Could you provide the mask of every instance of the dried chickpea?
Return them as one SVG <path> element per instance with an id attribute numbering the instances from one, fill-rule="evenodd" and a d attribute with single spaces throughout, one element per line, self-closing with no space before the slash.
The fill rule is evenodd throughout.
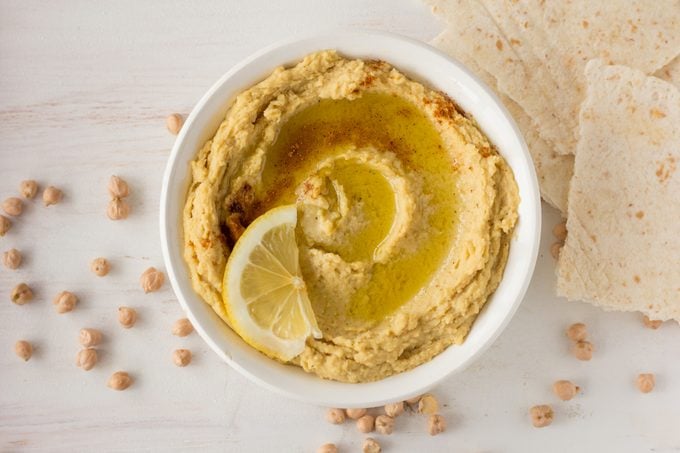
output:
<path id="1" fill-rule="evenodd" d="M 57 313 L 61 314 L 69 312 L 73 310 L 78 302 L 78 299 L 76 295 L 68 291 L 62 291 L 53 299 L 53 303 L 57 312 Z"/>
<path id="2" fill-rule="evenodd" d="M 593 355 L 594 347 L 591 342 L 585 341 L 579 341 L 574 344 L 572 351 L 574 356 L 579 360 L 583 361 L 587 361 L 591 360 Z"/>
<path id="3" fill-rule="evenodd" d="M 113 373 L 109 380 L 107 384 L 110 388 L 114 390 L 121 391 L 127 389 L 131 385 L 133 381 L 127 372 L 122 371 L 118 371 Z"/>
<path id="4" fill-rule="evenodd" d="M 564 242 L 566 239 L 567 235 L 566 222 L 563 221 L 555 225 L 552 230 L 553 234 L 558 241 Z"/>
<path id="5" fill-rule="evenodd" d="M 329 423 L 336 424 L 343 424 L 346 418 L 344 410 L 337 408 L 329 408 L 326 413 L 326 419 Z"/>
<path id="6" fill-rule="evenodd" d="M 15 352 L 18 357 L 27 362 L 31 357 L 33 352 L 33 348 L 30 342 L 24 340 L 20 340 L 15 343 Z"/>
<path id="7" fill-rule="evenodd" d="M 46 207 L 52 205 L 59 203 L 63 199 L 63 194 L 61 190 L 57 188 L 52 186 L 48 186 L 43 192 L 42 199 L 43 197 L 43 202 Z"/>
<path id="8" fill-rule="evenodd" d="M 79 333 L 79 343 L 84 347 L 90 347 L 95 346 L 101 343 L 102 339 L 102 335 L 100 331 L 96 329 L 88 328 L 82 328 Z"/>
<path id="9" fill-rule="evenodd" d="M 96 350 L 92 348 L 86 348 L 78 352 L 76 359 L 76 366 L 86 371 L 91 370 L 96 364 L 98 359 Z"/>
<path id="10" fill-rule="evenodd" d="M 124 200 L 120 198 L 113 198 L 109 203 L 107 210 L 107 216 L 112 220 L 121 220 L 126 219 L 129 215 L 130 211 L 130 207 L 128 203 Z"/>
<path id="11" fill-rule="evenodd" d="M 432 436 L 440 434 L 446 430 L 446 422 L 445 418 L 441 415 L 437 414 L 429 415 L 428 422 L 428 433 Z"/>
<path id="12" fill-rule="evenodd" d="M 134 326 L 136 322 L 137 318 L 137 313 L 135 309 L 129 307 L 121 306 L 118 310 L 118 318 L 119 322 L 124 328 L 128 329 Z"/>
<path id="13" fill-rule="evenodd" d="M 91 271 L 96 275 L 101 277 L 105 276 L 109 273 L 110 269 L 110 263 L 106 259 L 102 257 L 98 257 L 93 260 L 90 265 Z"/>
<path id="14" fill-rule="evenodd" d="M 176 321 L 173 325 L 172 330 L 172 334 L 176 336 L 183 337 L 187 336 L 193 332 L 193 327 L 191 323 L 188 318 L 181 318 Z"/>
<path id="15" fill-rule="evenodd" d="M 379 443 L 374 439 L 369 437 L 364 440 L 362 447 L 362 453 L 381 453 L 381 447 Z"/>
<path id="16" fill-rule="evenodd" d="M 393 418 L 387 415 L 378 415 L 375 419 L 375 429 L 379 434 L 388 435 L 393 434 L 394 426 L 395 422 Z"/>
<path id="17" fill-rule="evenodd" d="M 16 286 L 13 290 L 11 294 L 11 301 L 18 305 L 22 305 L 28 302 L 33 299 L 33 293 L 31 289 L 28 285 L 24 283 L 20 283 L 20 284 Z"/>
<path id="18" fill-rule="evenodd" d="M 425 415 L 431 415 L 435 414 L 439 412 L 439 404 L 436 398 L 431 394 L 424 394 L 420 399 L 418 406 L 418 412 Z"/>
<path id="19" fill-rule="evenodd" d="M 22 214 L 23 210 L 23 203 L 21 199 L 16 197 L 11 197 L 4 200 L 2 204 L 2 207 L 5 213 L 11 216 L 18 216 Z"/>
<path id="20" fill-rule="evenodd" d="M 389 416 L 394 418 L 404 413 L 404 402 L 399 401 L 401 402 L 391 403 L 384 406 L 385 413 Z"/>
<path id="21" fill-rule="evenodd" d="M 177 135 L 180 131 L 183 124 L 183 119 L 181 115 L 176 113 L 173 113 L 166 118 L 166 127 L 172 134 Z"/>
<path id="22" fill-rule="evenodd" d="M 191 362 L 192 358 L 192 354 L 190 350 L 186 349 L 176 349 L 173 354 L 173 361 L 177 367 L 185 367 Z"/>
<path id="23" fill-rule="evenodd" d="M 21 264 L 22 260 L 22 256 L 20 252 L 13 248 L 3 253 L 3 262 L 5 266 L 9 269 L 17 269 Z"/>
<path id="24" fill-rule="evenodd" d="M 32 180 L 25 180 L 20 183 L 20 192 L 24 198 L 32 199 L 36 196 L 38 189 L 38 185 L 36 181 Z"/>
<path id="25" fill-rule="evenodd" d="M 551 256 L 556 260 L 558 259 L 561 252 L 562 246 L 563 248 L 563 243 L 559 242 L 556 242 L 551 245 L 550 250 Z"/>
<path id="26" fill-rule="evenodd" d="M 109 181 L 108 188 L 109 193 L 112 198 L 124 198 L 128 196 L 130 192 L 127 182 L 118 176 L 115 175 L 111 176 Z"/>
<path id="27" fill-rule="evenodd" d="M 552 407 L 549 405 L 538 405 L 530 408 L 530 415 L 531 421 L 534 427 L 540 428 L 548 426 L 551 424 L 554 418 L 554 413 Z"/>
<path id="28" fill-rule="evenodd" d="M 557 380 L 553 385 L 553 391 L 558 398 L 563 401 L 567 401 L 572 399 L 580 390 L 580 387 L 577 386 L 570 381 L 566 380 Z"/>
<path id="29" fill-rule="evenodd" d="M 636 385 L 640 392 L 645 393 L 650 393 L 654 389 L 655 385 L 655 375 L 651 373 L 643 373 L 639 374 L 636 380 Z"/>
<path id="30" fill-rule="evenodd" d="M 144 292 L 147 293 L 156 291 L 161 288 L 164 282 L 164 274 L 160 271 L 154 267 L 150 267 L 141 274 L 140 280 L 140 284 Z"/>
<path id="31" fill-rule="evenodd" d="M 358 430 L 363 433 L 368 433 L 374 431 L 375 417 L 371 415 L 364 415 L 358 419 L 357 418 L 356 425 Z"/>
<path id="32" fill-rule="evenodd" d="M 569 339 L 576 342 L 585 340 L 587 336 L 587 332 L 585 324 L 581 323 L 574 323 L 567 328 L 566 334 Z"/>

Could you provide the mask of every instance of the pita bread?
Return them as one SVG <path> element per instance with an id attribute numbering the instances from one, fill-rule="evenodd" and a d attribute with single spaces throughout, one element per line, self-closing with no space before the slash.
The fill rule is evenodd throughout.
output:
<path id="1" fill-rule="evenodd" d="M 584 94 L 583 68 L 591 58 L 604 58 L 609 62 L 631 66 L 652 74 L 676 57 L 680 51 L 680 0 L 618 0 L 604 1 L 582 0 L 558 1 L 532 0 L 425 0 L 452 28 L 457 46 L 475 59 L 480 66 L 496 78 L 498 88 L 519 104 L 531 118 L 541 137 L 551 144 L 559 154 L 574 153 L 577 137 L 578 109 Z"/>
<path id="2" fill-rule="evenodd" d="M 455 36 L 451 30 L 445 30 L 430 43 L 465 65 L 479 77 L 485 83 L 496 92 L 499 98 L 514 118 L 526 141 L 534 162 L 543 199 L 561 212 L 566 217 L 567 198 L 569 182 L 573 173 L 573 155 L 559 155 L 546 141 L 542 139 L 533 125 L 530 118 L 518 104 L 498 90 L 496 78 L 476 64 L 476 60 L 464 52 L 456 44 Z"/>
<path id="3" fill-rule="evenodd" d="M 672 62 L 657 72 L 655 75 L 656 76 L 673 84 L 680 89 L 680 56 L 675 58 Z"/>
<path id="4" fill-rule="evenodd" d="M 580 136 L 569 195 L 567 229 L 569 233 L 558 262 L 558 294 L 573 299 L 584 299 L 606 309 L 643 312 L 653 320 L 680 319 L 680 237 L 677 226 L 680 215 L 680 173 L 676 170 L 680 165 L 680 91 L 672 84 L 627 67 L 604 64 L 601 60 L 594 60 L 586 65 L 587 94 L 580 111 Z"/>

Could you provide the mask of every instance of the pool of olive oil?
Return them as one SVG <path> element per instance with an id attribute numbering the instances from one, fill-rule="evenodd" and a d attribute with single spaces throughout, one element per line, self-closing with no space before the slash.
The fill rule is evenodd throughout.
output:
<path id="1" fill-rule="evenodd" d="M 416 172 L 423 180 L 424 200 L 429 204 L 428 217 L 423 224 L 428 226 L 417 239 L 417 247 L 411 252 L 398 254 L 385 263 L 373 263 L 370 281 L 354 293 L 347 308 L 347 316 L 360 321 L 379 321 L 408 301 L 425 285 L 436 271 L 450 248 L 457 229 L 456 173 L 452 159 L 444 148 L 440 135 L 429 120 L 415 105 L 395 95 L 368 93 L 354 100 L 322 100 L 298 113 L 286 122 L 269 152 L 262 174 L 264 192 L 259 194 L 260 212 L 295 201 L 295 188 L 314 172 L 317 162 L 339 155 L 350 146 L 369 147 L 396 155 L 408 172 Z M 352 236 L 351 244 L 340 244 L 336 252 L 346 261 L 371 260 L 376 248 L 389 231 L 396 212 L 394 194 L 388 181 L 374 169 L 349 159 L 336 167 L 332 176 L 343 186 L 348 197 L 362 201 L 368 226 Z"/>

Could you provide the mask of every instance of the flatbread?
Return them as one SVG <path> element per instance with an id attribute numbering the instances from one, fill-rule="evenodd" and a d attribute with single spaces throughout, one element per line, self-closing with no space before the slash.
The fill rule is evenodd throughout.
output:
<path id="1" fill-rule="evenodd" d="M 627 67 L 606 65 L 600 60 L 594 60 L 586 65 L 587 94 L 580 111 L 580 135 L 569 196 L 567 225 L 568 235 L 558 261 L 557 293 L 570 299 L 584 299 L 606 309 L 643 312 L 652 319 L 667 320 L 672 318 L 680 321 L 680 236 L 677 225 L 680 218 L 680 173 L 676 170 L 680 163 L 680 90 L 672 84 Z"/>
<path id="2" fill-rule="evenodd" d="M 663 68 L 658 71 L 655 75 L 656 76 L 673 84 L 680 89 L 680 55 Z"/>
<path id="3" fill-rule="evenodd" d="M 533 125 L 530 118 L 520 106 L 502 92 L 498 90 L 496 78 L 477 64 L 476 60 L 462 50 L 456 43 L 454 32 L 450 29 L 446 29 L 430 43 L 465 65 L 479 77 L 485 83 L 494 90 L 499 98 L 514 118 L 526 141 L 534 162 L 543 199 L 566 216 L 567 200 L 569 182 L 573 173 L 573 155 L 559 155 L 546 141 L 542 139 Z"/>
<path id="4" fill-rule="evenodd" d="M 604 58 L 609 62 L 631 66 L 651 74 L 670 62 L 680 51 L 680 0 L 615 0 L 605 1 L 583 0 L 559 1 L 527 0 L 424 0 L 447 22 L 454 32 L 456 46 L 475 59 L 480 66 L 496 78 L 498 88 L 519 104 L 531 118 L 541 137 L 549 142 L 559 154 L 573 153 L 576 146 L 578 110 L 584 94 L 583 68 L 591 58 Z"/>

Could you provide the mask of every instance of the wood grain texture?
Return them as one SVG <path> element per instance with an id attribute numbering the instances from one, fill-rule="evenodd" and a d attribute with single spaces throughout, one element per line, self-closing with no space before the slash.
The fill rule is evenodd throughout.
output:
<path id="1" fill-rule="evenodd" d="M 29 177 L 64 189 L 64 202 L 45 209 L 38 200 L 29 203 L 9 234 L 0 239 L 0 252 L 15 246 L 25 254 L 25 263 L 18 271 L 0 270 L 0 451 L 166 451 L 311 452 L 324 442 L 337 441 L 343 451 L 359 451 L 362 438 L 352 425 L 332 426 L 323 421 L 323 409 L 293 402 L 256 387 L 220 361 L 195 334 L 183 339 L 170 335 L 171 324 L 183 314 L 167 284 L 161 292 L 144 295 L 137 280 L 145 267 L 162 266 L 157 221 L 161 175 L 174 138 L 165 131 L 164 117 L 173 111 L 187 113 L 207 88 L 233 64 L 264 45 L 296 33 L 347 27 L 386 29 L 428 41 L 440 31 L 440 25 L 417 0 L 343 1 L 168 1 L 50 2 L 1 0 L 0 5 L 0 198 L 17 194 L 19 181 Z M 606 314 L 583 304 L 569 304 L 553 296 L 553 263 L 547 251 L 552 241 L 549 230 L 559 217 L 547 208 L 542 253 L 527 299 L 505 333 L 475 366 L 449 379 L 437 389 L 450 430 L 432 439 L 425 432 L 425 421 L 412 413 L 399 418 L 394 436 L 378 436 L 386 452 L 435 451 L 491 452 L 566 451 L 678 451 L 680 434 L 676 428 L 680 415 L 680 363 L 677 359 L 680 330 L 677 325 L 665 325 L 658 331 L 645 330 L 636 315 Z M 119 174 L 130 182 L 133 214 L 127 221 L 113 222 L 105 218 L 109 175 Z M 575 320 L 588 323 L 597 350 L 592 363 L 581 363 L 570 357 L 562 329 Z M 80 327 L 98 327 L 105 334 L 98 365 L 88 373 L 74 367 Z M 538 403 L 554 403 L 557 419 L 552 427 L 537 431 L 528 424 L 527 408 Z M 585 391 L 570 403 L 557 403 L 549 390 L 554 379 L 574 379 Z M 71 290 L 81 297 L 77 311 L 57 316 L 50 300 L 61 290 Z M 9 291 L 20 280 L 33 285 L 37 299 L 23 307 L 9 303 Z M 126 392 L 114 392 L 104 385 L 114 370 L 128 370 L 136 381 Z M 633 382 L 637 372 L 657 372 L 658 389 L 648 395 L 637 394 Z M 137 308 L 140 319 L 134 329 L 123 330 L 115 320 L 120 304 Z M 101 255 L 112 260 L 111 275 L 99 279 L 88 270 L 90 260 Z M 14 342 L 24 337 L 36 346 L 34 357 L 24 364 L 13 353 Z M 172 365 L 171 352 L 182 346 L 194 351 L 194 362 L 181 370 Z"/>

